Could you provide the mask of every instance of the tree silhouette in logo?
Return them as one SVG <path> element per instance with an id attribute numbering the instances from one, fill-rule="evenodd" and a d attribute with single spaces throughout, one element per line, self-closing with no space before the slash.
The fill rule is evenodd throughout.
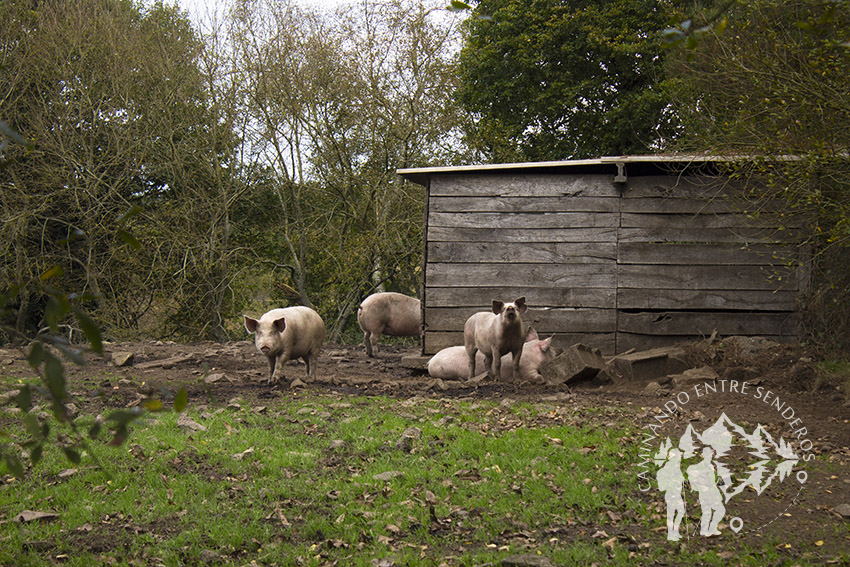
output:
<path id="1" fill-rule="evenodd" d="M 699 434 L 690 423 L 675 447 L 668 436 L 654 456 L 654 461 L 659 468 L 656 477 L 660 491 L 664 492 L 667 511 L 668 540 L 675 541 L 680 540 L 679 529 L 681 521 L 685 514 L 684 486 L 686 480 L 692 491 L 697 493 L 702 512 L 700 527 L 700 534 L 707 537 L 720 535 L 719 524 L 726 512 L 725 504 L 750 486 L 760 496 L 777 478 L 780 483 L 790 475 L 799 459 L 791 445 L 781 437 L 778 443 L 760 423 L 751 433 L 729 419 L 724 412 L 715 423 Z M 729 457 L 731 449 L 737 446 L 746 446 L 755 461 L 746 468 L 750 471 L 736 474 L 724 459 Z M 682 462 L 695 459 L 698 455 L 702 458 L 682 471 Z M 744 524 L 739 518 L 735 518 L 739 523 L 729 525 L 736 533 Z"/>

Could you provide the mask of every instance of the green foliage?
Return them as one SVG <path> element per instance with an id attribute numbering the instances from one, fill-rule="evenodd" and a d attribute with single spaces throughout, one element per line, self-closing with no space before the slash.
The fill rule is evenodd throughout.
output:
<path id="1" fill-rule="evenodd" d="M 30 344 L 27 362 L 39 378 L 38 384 L 21 386 L 12 400 L 21 413 L 25 431 L 30 435 L 26 440 L 15 442 L 6 431 L 0 431 L 0 435 L 4 440 L 0 445 L 0 459 L 11 473 L 20 478 L 25 474 L 24 464 L 15 446 L 27 450 L 30 461 L 34 466 L 42 460 L 45 445 L 52 441 L 72 464 L 81 463 L 81 450 L 90 449 L 85 438 L 78 429 L 70 405 L 71 397 L 68 392 L 64 361 L 52 351 L 58 351 L 66 360 L 79 365 L 86 364 L 84 350 L 73 346 L 69 338 L 59 335 L 60 327 L 72 313 L 83 334 L 89 351 L 99 355 L 103 355 L 103 341 L 99 327 L 79 303 L 93 301 L 93 297 L 86 295 L 70 295 L 55 286 L 51 280 L 61 279 L 65 272 L 60 266 L 54 265 L 38 276 L 37 280 L 26 282 L 27 287 L 45 299 L 43 319 L 47 327 L 39 333 L 39 338 Z M 127 412 L 113 412 L 105 421 L 112 422 L 115 434 L 109 445 L 118 446 L 128 437 L 128 425 L 143 414 L 139 409 Z M 51 426 L 47 419 L 34 414 L 34 400 L 36 396 L 45 400 L 50 406 L 57 422 L 68 427 L 70 434 L 58 433 L 51 441 Z M 14 287 L 0 295 L 0 323 L 12 310 L 10 303 L 19 291 Z M 138 208 L 133 208 L 118 219 L 119 229 L 123 240 L 133 246 L 136 239 L 121 226 L 138 213 Z M 12 142 L 31 148 L 29 143 L 4 123 L 0 132 Z M 187 395 L 184 388 L 177 396 L 174 405 L 176 411 L 182 412 L 187 404 Z M 159 411 L 164 408 L 160 400 L 148 399 L 142 405 L 149 411 Z M 98 438 L 103 424 L 96 420 L 87 433 L 91 440 Z M 0 329 L 12 337 L 20 333 L 16 328 Z M 6 145 L 5 138 L 0 149 Z"/>
<path id="2" fill-rule="evenodd" d="M 250 174 L 258 189 L 240 209 L 253 216 L 244 242 L 254 250 L 264 270 L 272 270 L 275 286 L 271 291 L 269 307 L 292 301 L 315 307 L 325 319 L 331 340 L 340 340 L 361 299 L 382 285 L 416 296 L 419 285 L 418 271 L 421 260 L 424 199 L 421 188 L 399 181 L 394 169 L 442 162 L 454 153 L 450 140 L 459 135 L 460 111 L 447 102 L 456 78 L 449 48 L 454 31 L 436 24 L 432 13 L 421 4 L 409 2 L 380 2 L 338 13 L 333 24 L 298 7 L 265 1 L 241 5 L 233 14 L 234 30 L 231 40 L 238 54 L 234 66 L 244 74 L 247 91 L 245 137 L 251 140 L 261 158 Z"/>
<path id="3" fill-rule="evenodd" d="M 2 66 L 0 113 L 13 128 L 32 141 L 32 148 L 10 147 L 0 183 L 0 197 L 4 218 L 0 232 L 0 280 L 4 288 L 15 288 L 17 312 L 10 323 L 17 333 L 32 336 L 38 331 L 45 308 L 37 291 L 28 284 L 53 265 L 62 270 L 56 285 L 87 295 L 86 308 L 109 335 L 138 327 L 155 299 L 167 296 L 180 308 L 182 286 L 190 277 L 192 287 L 205 287 L 200 304 L 224 311 L 228 305 L 209 291 L 226 287 L 217 271 L 202 269 L 190 272 L 199 247 L 206 254 L 228 252 L 226 238 L 209 233 L 222 212 L 213 198 L 221 194 L 219 160 L 233 146 L 233 137 L 216 131 L 217 116 L 208 109 L 208 95 L 196 60 L 201 46 L 186 17 L 159 2 L 147 8 L 125 1 L 88 2 L 43 2 L 34 9 L 22 2 L 4 3 L 0 9 Z M 211 319 L 209 311 L 197 309 L 197 318 Z M 94 322 L 82 317 L 79 323 L 90 326 Z M 193 222 L 175 223 L 177 215 Z"/>
<path id="4" fill-rule="evenodd" d="M 849 349 L 848 311 L 844 306 L 850 304 L 850 269 L 846 260 L 850 237 L 850 116 L 850 49 L 846 46 L 850 17 L 846 3 L 802 0 L 761 0 L 734 4 L 721 15 L 727 22 L 725 29 L 710 28 L 700 38 L 694 49 L 675 52 L 670 58 L 670 73 L 678 78 L 670 84 L 674 108 L 682 123 L 677 150 L 756 156 L 732 167 L 729 172 L 746 183 L 756 211 L 762 202 L 778 200 L 785 204 L 787 228 L 808 227 L 817 253 L 814 264 L 815 287 L 807 307 L 807 330 L 820 345 Z M 708 10 L 693 15 L 696 21 L 709 21 L 719 13 Z"/>
<path id="5" fill-rule="evenodd" d="M 670 16 L 668 3 L 649 0 L 629 0 L 597 2 L 549 0 L 484 0 L 476 6 L 475 13 L 492 15 L 492 19 L 468 18 L 465 44 L 461 53 L 461 83 L 457 95 L 462 105 L 476 115 L 475 127 L 468 134 L 470 144 L 494 161 L 553 160 L 648 152 L 673 131 L 673 123 L 665 112 L 668 102 L 659 86 L 664 81 L 663 56 L 658 36 Z"/>
<path id="6" fill-rule="evenodd" d="M 79 291 L 78 302 L 88 316 L 72 322 L 78 327 L 98 327 L 106 339 L 119 340 L 144 336 L 224 340 L 244 334 L 237 320 L 244 308 L 263 309 L 297 303 L 314 306 L 328 322 L 331 340 L 342 337 L 361 298 L 381 286 L 415 295 L 418 291 L 423 207 L 422 189 L 396 179 L 395 168 L 449 162 L 459 151 L 461 111 L 448 102 L 456 77 L 453 58 L 454 22 L 444 26 L 424 4 L 393 0 L 322 17 L 291 5 L 268 1 L 235 3 L 224 26 L 199 33 L 180 10 L 160 2 L 145 4 L 120 0 L 1 4 L 0 9 L 0 118 L 32 143 L 27 147 L 5 145 L 0 191 L 0 287 L 14 309 L 4 312 L 2 342 L 34 337 L 57 306 L 32 282 L 55 266 L 55 287 Z"/>
<path id="7" fill-rule="evenodd" d="M 40 338 L 29 345 L 27 361 L 38 378 L 37 383 L 20 385 L 17 394 L 10 399 L 21 413 L 25 432 L 29 435 L 23 440 L 16 440 L 4 431 L 0 432 L 0 457 L 11 474 L 21 478 L 26 472 L 18 448 L 26 451 L 33 466 L 41 462 L 46 445 L 53 444 L 74 464 L 80 464 L 82 452 L 88 453 L 98 466 L 102 466 L 96 457 L 87 439 L 96 440 L 99 436 L 105 422 L 115 433 L 108 444 L 119 447 L 129 435 L 129 425 L 148 411 L 161 411 L 164 407 L 161 401 L 154 399 L 145 400 L 142 408 L 114 411 L 103 422 L 95 420 L 85 435 L 79 428 L 71 406 L 72 398 L 69 394 L 64 361 L 55 352 L 60 353 L 66 361 L 81 365 L 86 364 L 85 351 L 103 355 L 103 344 L 99 329 L 84 310 L 74 304 L 66 293 L 41 283 L 42 293 L 48 298 L 45 319 L 48 324 L 48 332 L 40 334 Z M 85 349 L 72 345 L 66 337 L 59 335 L 60 324 L 69 314 L 73 315 L 85 335 L 87 345 Z M 49 419 L 37 411 L 35 400 L 47 402 L 58 427 L 51 427 Z M 174 408 L 178 413 L 186 408 L 186 393 L 184 388 L 175 399 Z M 61 275 L 61 270 L 52 269 L 41 276 L 42 282 Z M 5 312 L 10 308 L 5 301 L 0 304 L 0 312 Z"/>

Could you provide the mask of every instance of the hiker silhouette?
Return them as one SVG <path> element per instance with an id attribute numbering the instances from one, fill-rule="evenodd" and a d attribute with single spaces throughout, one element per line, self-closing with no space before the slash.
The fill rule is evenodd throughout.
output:
<path id="1" fill-rule="evenodd" d="M 723 496 L 717 485 L 716 467 L 712 460 L 715 452 L 711 447 L 705 446 L 702 451 L 703 460 L 687 468 L 686 472 L 691 489 L 697 492 L 702 512 L 700 528 L 700 534 L 704 536 L 721 535 L 718 526 L 726 511 L 723 501 Z"/>
<path id="2" fill-rule="evenodd" d="M 659 489 L 664 492 L 667 512 L 667 539 L 671 541 L 678 541 L 681 537 L 679 533 L 679 527 L 685 514 L 685 504 L 683 496 L 683 490 L 684 478 L 681 468 L 682 451 L 672 447 L 667 453 L 667 461 L 664 466 L 659 469 L 656 475 Z"/>

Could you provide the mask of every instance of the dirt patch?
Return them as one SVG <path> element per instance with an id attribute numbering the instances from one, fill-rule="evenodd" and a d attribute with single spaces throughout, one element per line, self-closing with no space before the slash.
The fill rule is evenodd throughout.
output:
<path id="1" fill-rule="evenodd" d="M 307 390 L 342 395 L 388 396 L 394 398 L 481 398 L 552 403 L 553 411 L 566 407 L 577 410 L 575 426 L 609 427 L 626 418 L 638 427 L 655 424 L 652 450 L 668 436 L 676 438 L 688 426 L 701 433 L 725 415 L 744 431 L 751 434 L 759 424 L 772 438 L 808 442 L 808 453 L 818 458 L 807 465 L 809 477 L 803 491 L 792 482 L 774 483 L 766 489 L 758 507 L 752 507 L 741 520 L 749 527 L 762 527 L 783 516 L 786 526 L 793 526 L 793 540 L 821 546 L 823 552 L 839 553 L 850 547 L 850 522 L 834 511 L 840 504 L 850 504 L 850 408 L 841 382 L 833 383 L 818 374 L 815 357 L 798 346 L 727 342 L 699 343 L 686 347 L 686 358 L 693 367 L 708 366 L 719 376 L 713 392 L 698 383 L 648 391 L 646 382 L 617 380 L 603 387 L 584 382 L 573 387 L 485 382 L 477 384 L 438 381 L 402 365 L 402 356 L 418 354 L 418 348 L 382 345 L 379 359 L 367 358 L 361 346 L 327 344 L 319 360 L 316 380 L 306 386 Z M 181 388 L 188 390 L 190 405 L 214 407 L 239 402 L 261 407 L 279 397 L 295 395 L 289 383 L 267 384 L 267 362 L 249 341 L 222 344 L 154 342 L 110 344 L 105 357 L 93 357 L 87 366 L 67 365 L 67 376 L 76 411 L 94 414 L 117 408 L 137 406 L 150 396 L 168 403 Z M 113 531 L 74 534 L 80 547 L 98 552 L 127 545 L 131 536 L 138 533 L 167 534 L 173 527 L 167 518 L 162 525 L 137 526 L 129 519 L 106 519 L 104 525 Z M 215 477 L 224 473 L 188 453 L 169 464 L 175 472 Z M 21 352 L 0 349 L 0 368 L 4 374 L 25 379 L 33 376 Z M 656 491 L 644 494 L 636 491 L 635 496 L 656 507 L 658 525 L 663 525 L 665 511 Z M 306 380 L 305 364 L 295 361 L 286 366 L 286 380 Z M 738 545 L 748 543 L 757 548 L 762 542 L 755 530 L 736 539 Z M 545 425 L 549 417 L 542 413 L 529 422 L 506 423 L 504 427 Z M 728 550 L 726 537 L 702 541 L 706 549 Z M 132 356 L 132 363 L 119 368 L 111 361 L 122 353 Z M 624 445 L 636 446 L 646 441 L 638 435 L 623 440 Z M 699 516 L 690 511 L 689 527 L 698 529 Z M 517 536 L 511 531 L 501 535 L 505 543 Z M 615 535 L 628 543 L 628 530 Z M 741 392 L 741 383 L 747 382 L 752 390 Z"/>

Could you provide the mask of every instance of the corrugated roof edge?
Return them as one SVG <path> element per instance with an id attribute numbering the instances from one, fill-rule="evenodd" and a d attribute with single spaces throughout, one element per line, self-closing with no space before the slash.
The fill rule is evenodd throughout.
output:
<path id="1" fill-rule="evenodd" d="M 688 154 L 656 154 L 658 155 L 608 156 L 591 159 L 538 162 L 529 162 L 430 167 L 397 169 L 396 173 L 405 179 L 421 185 L 426 186 L 432 174 L 458 173 L 469 172 L 493 172 L 509 170 L 525 170 L 555 168 L 560 168 L 637 163 L 701 164 L 725 162 L 746 161 L 758 159 L 765 159 L 765 156 L 741 155 L 710 155 Z M 800 158 L 793 156 L 772 156 L 768 159 L 775 161 L 788 161 Z"/>

